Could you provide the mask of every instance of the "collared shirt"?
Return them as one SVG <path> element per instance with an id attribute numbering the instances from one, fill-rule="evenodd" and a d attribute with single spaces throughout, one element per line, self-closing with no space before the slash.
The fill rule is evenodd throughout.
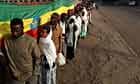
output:
<path id="1" fill-rule="evenodd" d="M 10 68 L 10 72 L 11 71 L 13 76 L 18 80 L 25 80 L 29 78 L 32 74 L 36 74 L 36 71 L 38 71 L 36 65 L 38 65 L 40 62 L 40 58 L 41 54 L 35 39 L 34 39 L 31 37 L 27 35 L 24 35 L 16 39 L 10 38 L 4 40 L 4 44 L 6 52 L 6 56 L 8 60 L 8 67 Z"/>

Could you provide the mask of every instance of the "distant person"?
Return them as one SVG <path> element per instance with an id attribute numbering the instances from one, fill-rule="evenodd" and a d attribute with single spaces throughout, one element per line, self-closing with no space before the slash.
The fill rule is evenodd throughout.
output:
<path id="1" fill-rule="evenodd" d="M 66 13 L 62 13 L 60 19 L 60 26 L 62 29 L 62 40 L 63 42 L 62 47 L 62 51 L 65 56 L 66 56 L 66 40 L 65 42 L 66 38 L 66 33 L 67 19 L 67 14 Z"/>

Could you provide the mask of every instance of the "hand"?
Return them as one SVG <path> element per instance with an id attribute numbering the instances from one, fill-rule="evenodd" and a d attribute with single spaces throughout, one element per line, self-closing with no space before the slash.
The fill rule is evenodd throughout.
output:
<path id="1" fill-rule="evenodd" d="M 52 68 L 54 68 L 56 64 L 54 62 Z"/>

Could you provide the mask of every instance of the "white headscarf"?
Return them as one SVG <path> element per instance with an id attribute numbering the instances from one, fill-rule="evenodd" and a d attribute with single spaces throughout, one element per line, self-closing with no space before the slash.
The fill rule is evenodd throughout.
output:
<path id="1" fill-rule="evenodd" d="M 50 32 L 46 38 L 40 38 L 39 42 L 43 52 L 45 55 L 48 62 L 50 66 L 51 67 L 52 67 L 54 62 L 55 62 L 57 56 L 56 52 L 56 48 L 52 39 L 52 30 L 50 30 Z"/>

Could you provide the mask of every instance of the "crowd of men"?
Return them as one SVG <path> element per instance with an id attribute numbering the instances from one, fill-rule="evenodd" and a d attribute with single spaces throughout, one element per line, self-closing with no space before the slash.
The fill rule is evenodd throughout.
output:
<path id="1" fill-rule="evenodd" d="M 68 14 L 64 13 L 60 15 L 56 13 L 52 14 L 49 22 L 45 24 L 38 27 L 38 32 L 37 39 L 35 39 L 29 35 L 25 34 L 24 32 L 24 28 L 22 19 L 16 18 L 12 19 L 10 23 L 11 34 L 8 38 L 4 38 L 0 43 L 1 47 L 0 52 L 0 84 L 56 84 L 56 72 L 58 61 L 61 57 L 62 58 L 66 57 L 66 60 L 71 60 L 74 58 L 77 45 L 79 39 L 82 38 L 86 38 L 88 25 L 91 21 L 91 11 L 93 7 L 93 3 L 87 1 L 83 1 L 75 6 L 75 8 L 71 10 L 68 10 Z"/>

